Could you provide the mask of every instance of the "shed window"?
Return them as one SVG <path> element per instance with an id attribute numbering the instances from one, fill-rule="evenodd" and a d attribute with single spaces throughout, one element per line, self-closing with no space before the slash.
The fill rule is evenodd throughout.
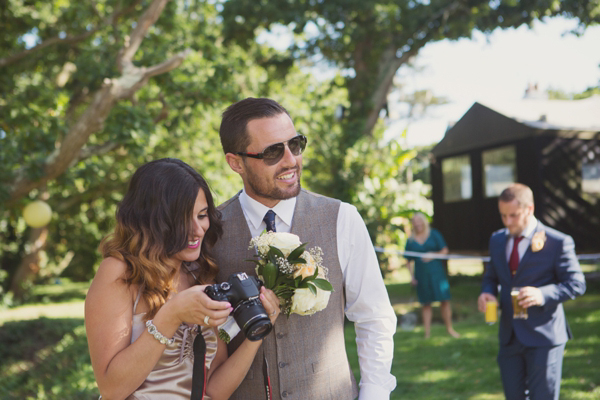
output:
<path id="1" fill-rule="evenodd" d="M 582 188 L 583 192 L 588 193 L 600 193 L 600 162 L 584 162 L 582 166 Z"/>
<path id="2" fill-rule="evenodd" d="M 450 202 L 471 199 L 472 197 L 472 175 L 470 159 L 471 158 L 467 155 L 444 159 L 442 162 L 443 186 L 444 202 Z"/>
<path id="3" fill-rule="evenodd" d="M 485 197 L 497 197 L 508 186 L 516 181 L 516 155 L 515 146 L 507 146 L 483 152 L 482 153 L 483 176 L 484 182 L 484 193 Z"/>

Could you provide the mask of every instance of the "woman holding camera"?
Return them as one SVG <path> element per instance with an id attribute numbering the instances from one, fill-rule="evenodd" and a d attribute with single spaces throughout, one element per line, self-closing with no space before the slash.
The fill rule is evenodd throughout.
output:
<path id="1" fill-rule="evenodd" d="M 127 192 L 118 208 L 115 232 L 103 240 L 100 246 L 104 259 L 100 265 L 89 290 L 85 304 L 85 321 L 92 366 L 102 399 L 190 399 L 194 361 L 193 343 L 197 335 L 202 334 L 206 343 L 205 364 L 205 398 L 227 399 L 244 378 L 262 342 L 247 341 L 228 359 L 226 345 L 216 336 L 216 327 L 225 322 L 232 309 L 228 302 L 211 300 L 204 292 L 206 285 L 214 282 L 217 269 L 210 252 L 221 233 L 220 214 L 216 209 L 207 183 L 194 169 L 178 159 L 160 159 L 143 165 L 133 175 Z M 272 291 L 261 288 L 261 301 L 273 324 L 279 313 L 278 300 Z"/>

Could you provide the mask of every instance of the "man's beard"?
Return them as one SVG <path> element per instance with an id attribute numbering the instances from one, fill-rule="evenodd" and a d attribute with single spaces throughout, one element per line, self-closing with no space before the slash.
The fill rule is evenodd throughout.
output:
<path id="1" fill-rule="evenodd" d="M 253 173 L 247 174 L 248 180 L 248 184 L 255 195 L 265 198 L 275 200 L 284 200 L 292 198 L 297 196 L 301 189 L 300 179 L 301 173 L 301 167 L 296 168 L 297 182 L 297 186 L 293 189 L 287 190 L 283 190 L 274 185 L 270 190 L 263 183 L 260 179 L 257 179 L 257 175 Z"/>

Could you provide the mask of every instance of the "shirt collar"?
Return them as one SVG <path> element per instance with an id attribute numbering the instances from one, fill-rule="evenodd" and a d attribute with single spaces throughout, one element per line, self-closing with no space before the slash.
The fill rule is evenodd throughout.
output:
<path id="1" fill-rule="evenodd" d="M 537 220 L 536 218 L 532 216 L 525 229 L 522 233 L 521 236 L 530 240 L 532 237 L 534 232 L 537 225 Z"/>
<path id="2" fill-rule="evenodd" d="M 239 197 L 240 204 L 247 218 L 255 229 L 259 229 L 261 224 L 263 223 L 263 219 L 267 211 L 270 209 L 276 213 L 276 217 L 279 221 L 285 223 L 290 229 L 292 221 L 296 202 L 296 197 L 284 200 L 280 200 L 277 205 L 272 208 L 267 207 L 249 196 L 243 189 Z"/>
<path id="3" fill-rule="evenodd" d="M 521 236 L 526 239 L 531 240 L 536 227 L 538 222 L 536 218 L 532 217 L 525 228 L 522 232 L 520 236 Z M 511 236 L 507 228 L 505 230 L 507 236 Z"/>

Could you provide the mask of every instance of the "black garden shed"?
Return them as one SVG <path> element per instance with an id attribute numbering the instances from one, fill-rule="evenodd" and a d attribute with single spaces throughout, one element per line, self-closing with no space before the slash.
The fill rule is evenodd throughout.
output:
<path id="1" fill-rule="evenodd" d="M 488 106 L 475 103 L 432 150 L 433 159 L 431 171 L 434 212 L 433 225 L 442 232 L 452 251 L 485 252 L 492 232 L 502 227 L 497 207 L 497 196 L 509 183 L 520 182 L 532 187 L 535 199 L 535 216 L 545 224 L 571 235 L 575 240 L 577 251 L 600 251 L 600 95 L 581 100 L 555 100 L 525 99 L 511 104 Z"/>

